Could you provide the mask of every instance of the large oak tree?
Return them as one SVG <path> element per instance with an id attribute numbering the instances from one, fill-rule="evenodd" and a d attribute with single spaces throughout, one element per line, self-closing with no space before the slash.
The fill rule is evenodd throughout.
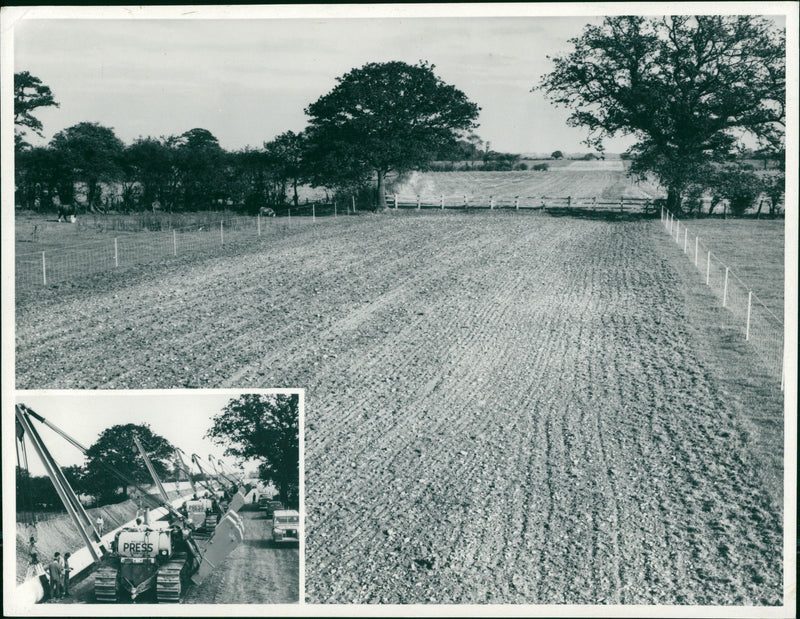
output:
<path id="1" fill-rule="evenodd" d="M 152 480 L 133 438 L 136 434 L 142 443 L 159 477 L 163 480 L 170 471 L 175 449 L 168 440 L 152 431 L 148 424 L 125 424 L 113 426 L 103 431 L 86 453 L 86 472 L 83 478 L 83 486 L 86 492 L 96 496 L 101 502 L 112 501 L 116 495 L 118 487 L 123 489 L 123 496 L 127 497 L 127 482 L 116 476 L 109 467 L 113 467 L 137 483 L 149 485 Z"/>
<path id="2" fill-rule="evenodd" d="M 539 86 L 556 104 L 573 109 L 568 123 L 589 128 L 588 144 L 599 147 L 604 137 L 632 134 L 638 140 L 631 150 L 632 172 L 642 175 L 653 172 L 668 190 L 668 206 L 678 208 L 683 191 L 701 175 L 709 173 L 712 162 L 727 160 L 742 136 L 748 133 L 777 151 L 782 149 L 785 118 L 785 44 L 783 31 L 768 19 L 751 16 L 672 16 L 657 18 L 634 16 L 607 17 L 600 26 L 588 25 L 580 36 L 570 41 L 573 51 L 553 59 L 554 70 L 543 77 Z"/>
<path id="3" fill-rule="evenodd" d="M 456 87 L 445 83 L 434 73 L 434 65 L 423 62 L 413 65 L 398 61 L 381 63 L 369 63 L 338 78 L 336 86 L 305 109 L 310 118 L 308 155 L 315 176 L 314 183 L 341 187 L 365 181 L 373 175 L 377 178 L 377 205 L 385 207 L 385 176 L 389 171 L 402 172 L 429 163 L 442 148 L 451 143 L 463 132 L 475 128 L 480 108 Z"/>

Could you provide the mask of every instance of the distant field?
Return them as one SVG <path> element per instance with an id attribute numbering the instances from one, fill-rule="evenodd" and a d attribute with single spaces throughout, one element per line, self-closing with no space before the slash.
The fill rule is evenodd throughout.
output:
<path id="1" fill-rule="evenodd" d="M 627 176 L 624 162 L 619 160 L 604 161 L 583 161 L 559 162 L 546 171 L 483 172 L 479 171 L 437 172 L 414 172 L 391 185 L 390 191 L 402 195 L 419 195 L 424 197 L 453 196 L 468 196 L 475 200 L 479 198 L 486 199 L 490 196 L 505 198 L 519 196 L 525 198 L 556 197 L 591 198 L 615 200 L 621 198 L 655 198 L 664 196 L 664 192 L 657 184 L 650 182 L 637 182 Z"/>

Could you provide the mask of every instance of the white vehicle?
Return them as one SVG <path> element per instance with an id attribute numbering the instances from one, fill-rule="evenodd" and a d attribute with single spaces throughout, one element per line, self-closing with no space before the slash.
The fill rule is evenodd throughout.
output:
<path id="1" fill-rule="evenodd" d="M 299 512 L 295 510 L 276 510 L 273 515 L 273 541 L 276 543 L 299 543 L 301 526 Z"/>

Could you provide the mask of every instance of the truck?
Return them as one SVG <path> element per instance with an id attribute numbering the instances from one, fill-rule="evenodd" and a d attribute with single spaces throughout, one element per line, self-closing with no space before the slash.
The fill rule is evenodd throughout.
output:
<path id="1" fill-rule="evenodd" d="M 277 544 L 282 543 L 299 543 L 301 528 L 299 511 L 293 510 L 288 510 L 280 509 L 274 511 L 273 518 L 273 528 L 272 532 L 273 542 Z"/>

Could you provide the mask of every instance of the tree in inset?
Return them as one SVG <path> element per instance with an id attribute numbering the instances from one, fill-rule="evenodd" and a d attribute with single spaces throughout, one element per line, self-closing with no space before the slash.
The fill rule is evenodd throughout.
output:
<path id="1" fill-rule="evenodd" d="M 255 460 L 259 462 L 259 474 L 262 479 L 273 482 L 278 489 L 283 500 L 291 505 L 297 506 L 299 493 L 299 399 L 297 395 L 282 395 L 244 394 L 229 402 L 212 420 L 213 425 L 206 435 L 216 443 L 225 446 L 225 454 L 246 460 Z"/>

